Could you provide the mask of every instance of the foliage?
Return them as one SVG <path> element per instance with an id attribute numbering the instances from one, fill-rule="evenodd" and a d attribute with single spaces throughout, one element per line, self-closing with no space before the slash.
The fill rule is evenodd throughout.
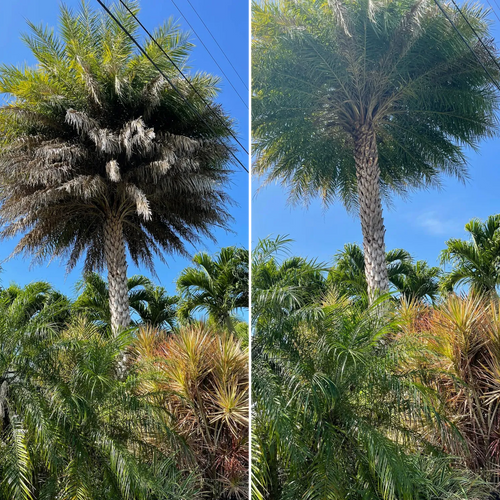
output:
<path id="1" fill-rule="evenodd" d="M 411 189 L 438 185 L 442 173 L 465 179 L 466 170 L 462 144 L 476 148 L 478 139 L 495 133 L 497 99 L 494 87 L 485 71 L 432 1 L 402 0 L 394 3 L 381 0 L 342 2 L 338 0 L 284 0 L 278 1 L 253 1 L 252 82 L 253 86 L 252 125 L 256 163 L 254 169 L 257 174 L 266 174 L 268 182 L 279 181 L 288 187 L 292 201 L 307 200 L 317 195 L 327 204 L 338 198 L 349 210 L 357 207 L 358 196 L 354 151 L 354 138 L 358 125 L 365 123 L 374 127 L 378 148 L 381 194 L 386 197 L 392 192 L 405 194 Z M 443 1 L 444 9 L 492 75 L 498 75 L 498 69 L 467 24 L 471 25 L 494 54 L 486 10 L 477 4 L 460 6 L 467 20 Z"/>
<path id="2" fill-rule="evenodd" d="M 414 299 L 419 300 L 428 298 L 432 301 L 436 300 L 439 289 L 438 279 L 441 273 L 439 268 L 430 266 L 424 261 L 415 262 L 409 253 L 401 249 L 395 249 L 386 253 L 386 258 L 388 277 L 393 290 L 410 300 Z M 339 293 L 357 299 L 367 301 L 368 288 L 365 273 L 364 251 L 356 244 L 346 244 L 343 249 L 335 257 L 334 265 L 330 270 L 328 276 L 329 283 L 337 289 Z"/>
<path id="3" fill-rule="evenodd" d="M 248 497 L 248 432 L 249 428 L 248 405 L 249 376 L 248 371 L 248 354 L 231 334 L 216 332 L 201 323 L 182 327 L 175 335 L 165 338 L 158 331 L 151 328 L 141 328 L 135 343 L 137 362 L 141 370 L 149 374 L 149 383 L 144 385 L 145 391 L 154 394 L 161 394 L 160 406 L 166 408 L 171 416 L 168 422 L 185 440 L 194 456 L 196 464 L 203 478 L 202 487 L 208 498 L 234 500 Z"/>
<path id="4" fill-rule="evenodd" d="M 484 223 L 477 219 L 473 219 L 465 225 L 465 229 L 470 235 L 470 241 L 453 238 L 446 242 L 447 248 L 441 252 L 441 264 L 451 263 L 452 269 L 443 276 L 442 285 L 443 290 L 451 291 L 456 287 L 462 285 L 470 285 L 471 291 L 496 295 L 496 288 L 500 282 L 500 215 L 491 215 Z"/>
<path id="5" fill-rule="evenodd" d="M 197 253 L 192 260 L 196 267 L 186 267 L 177 280 L 177 287 L 181 297 L 179 308 L 179 316 L 184 319 L 196 311 L 203 311 L 207 313 L 209 319 L 218 329 L 222 328 L 234 333 L 234 314 L 248 308 L 249 287 L 248 282 L 249 253 L 246 249 L 235 247 L 227 247 L 222 249 L 213 257 L 205 252 Z"/>
<path id="6" fill-rule="evenodd" d="M 174 450 L 180 448 L 175 437 L 163 423 L 164 409 L 152 406 L 144 395 L 135 395 L 140 380 L 132 376 L 124 383 L 116 379 L 115 368 L 123 350 L 131 341 L 130 334 L 125 332 L 115 337 L 103 337 L 96 327 L 83 318 L 77 318 L 65 329 L 58 328 L 51 319 L 67 306 L 64 300 L 48 303 L 35 315 L 26 315 L 23 302 L 10 303 L 2 297 L 0 320 L 0 455 L 0 498 L 15 500 L 66 498 L 85 499 L 155 500 L 177 498 L 192 498 L 196 493 L 192 476 L 177 469 Z M 172 442 L 171 451 L 167 456 L 157 443 Z M 24 315 L 23 325 L 18 319 Z"/>

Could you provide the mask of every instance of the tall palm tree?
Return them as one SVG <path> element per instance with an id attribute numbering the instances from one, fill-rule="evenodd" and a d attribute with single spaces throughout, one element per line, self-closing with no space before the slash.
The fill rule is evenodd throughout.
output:
<path id="1" fill-rule="evenodd" d="M 449 291 L 460 285 L 470 285 L 471 291 L 489 294 L 495 294 L 496 288 L 500 283 L 500 215 L 491 215 L 484 223 L 478 219 L 473 219 L 465 225 L 465 229 L 470 235 L 469 241 L 453 238 L 446 242 L 447 248 L 441 252 L 441 264 L 451 263 L 452 269 L 442 277 L 442 288 Z"/>
<path id="2" fill-rule="evenodd" d="M 234 333 L 233 317 L 235 313 L 249 307 L 248 301 L 249 293 L 248 278 L 249 252 L 245 249 L 232 246 L 223 248 L 213 257 L 205 252 L 198 253 L 193 259 L 194 267 L 186 267 L 177 280 L 177 287 L 180 293 L 179 314 L 182 318 L 188 318 L 194 311 L 203 311 L 207 313 L 211 322 Z"/>
<path id="3" fill-rule="evenodd" d="M 361 222 L 369 296 L 373 297 L 375 290 L 386 292 L 389 286 L 385 257 L 385 231 L 381 201 L 392 193 L 404 193 L 416 188 L 437 185 L 442 174 L 451 174 L 463 180 L 466 176 L 466 164 L 462 145 L 474 147 L 482 137 L 490 136 L 495 132 L 496 89 L 476 57 L 480 60 L 494 78 L 498 78 L 498 68 L 469 27 L 468 22 L 494 53 L 485 9 L 464 5 L 462 9 L 467 22 L 447 4 L 443 7 L 477 55 L 473 55 L 432 0 L 403 0 L 395 3 L 382 0 L 363 0 L 350 2 L 314 0 L 253 1 L 253 133 L 256 156 L 255 172 L 267 175 L 267 182 L 278 181 L 289 187 L 291 199 L 295 201 L 319 195 L 326 205 L 339 198 L 348 209 L 358 209 Z"/>
<path id="4" fill-rule="evenodd" d="M 59 32 L 29 23 L 30 33 L 22 37 L 38 62 L 35 67 L 1 66 L 0 71 L 0 91 L 6 94 L 9 103 L 0 109 L 0 130 L 2 138 L 0 153 L 0 219 L 2 237 L 24 234 L 13 253 L 25 252 L 40 260 L 49 256 L 67 258 L 68 269 L 72 269 L 83 255 L 85 272 L 107 268 L 108 274 L 111 323 L 114 333 L 130 324 L 130 316 L 127 293 L 127 250 L 133 262 L 153 267 L 155 257 L 163 259 L 163 252 L 186 254 L 185 243 L 196 243 L 202 236 L 211 235 L 212 227 L 226 226 L 230 217 L 226 209 L 228 198 L 223 188 L 228 180 L 229 151 L 227 145 L 231 121 L 215 101 L 218 79 L 206 73 L 188 74 L 195 94 L 151 39 L 144 43 L 145 52 L 178 88 L 183 99 L 105 12 L 94 13 L 84 1 L 78 13 L 62 5 Z M 156 40 L 181 69 L 188 71 L 188 57 L 192 46 L 186 34 L 170 20 L 153 32 Z M 115 5 L 112 9 L 115 16 L 131 34 L 137 35 L 138 23 L 124 7 Z M 138 3 L 130 1 L 129 6 L 134 15 L 139 12 Z"/>

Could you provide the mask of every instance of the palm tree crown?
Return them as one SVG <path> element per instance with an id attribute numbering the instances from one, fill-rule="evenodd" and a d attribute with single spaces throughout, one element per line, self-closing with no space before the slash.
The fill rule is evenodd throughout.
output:
<path id="1" fill-rule="evenodd" d="M 253 3 L 253 135 L 255 139 L 256 173 L 267 174 L 267 181 L 279 181 L 289 187 L 292 200 L 307 200 L 319 194 L 326 205 L 339 198 L 348 209 L 358 208 L 361 221 L 369 291 L 387 290 L 389 286 L 385 260 L 385 232 L 381 201 L 392 192 L 405 194 L 412 189 L 439 184 L 440 174 L 450 174 L 462 179 L 467 175 L 462 145 L 475 147 L 480 138 L 492 135 L 496 124 L 495 111 L 497 104 L 496 90 L 488 76 L 477 60 L 477 55 L 492 75 L 497 75 L 498 69 L 465 21 L 455 10 L 445 6 L 452 20 L 476 52 L 475 56 L 457 35 L 452 26 L 431 0 L 405 0 L 394 2 L 367 0 L 344 2 L 337 0 L 284 0 L 279 2 L 267 1 Z M 467 20 L 481 38 L 491 44 L 486 12 L 481 7 L 464 5 L 462 10 Z"/>
<path id="2" fill-rule="evenodd" d="M 145 41 L 144 48 L 150 58 L 180 89 L 182 99 L 143 54 L 137 53 L 133 43 L 106 13 L 93 13 L 84 1 L 78 14 L 62 5 L 59 34 L 29 22 L 31 33 L 23 38 L 38 62 L 35 68 L 0 67 L 0 90 L 8 95 L 11 101 L 0 110 L 0 128 L 3 139 L 0 152 L 0 220 L 3 237 L 25 234 L 14 251 L 34 254 L 36 259 L 54 256 L 66 258 L 69 270 L 85 255 L 84 272 L 107 268 L 110 291 L 111 319 L 114 330 L 129 325 L 126 280 L 126 248 L 133 261 L 153 268 L 153 257 L 163 258 L 163 251 L 186 254 L 185 243 L 196 243 L 202 235 L 211 236 L 211 227 L 225 226 L 230 217 L 225 207 L 228 198 L 223 189 L 229 175 L 227 139 L 232 121 L 212 102 L 217 93 L 217 78 L 201 72 L 188 77 L 197 93 L 177 78 L 177 72 L 153 41 Z M 154 31 L 154 37 L 177 65 L 185 70 L 192 45 L 185 34 L 170 20 Z M 131 34 L 137 34 L 138 22 L 122 7 L 114 6 L 113 13 Z M 135 2 L 128 4 L 134 15 L 140 10 Z M 199 96 L 211 104 L 208 108 Z"/>

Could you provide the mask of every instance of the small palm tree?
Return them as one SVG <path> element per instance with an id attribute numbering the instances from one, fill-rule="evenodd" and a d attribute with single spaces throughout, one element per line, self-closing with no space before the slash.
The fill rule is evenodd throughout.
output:
<path id="1" fill-rule="evenodd" d="M 142 324 L 147 324 L 153 327 L 168 331 L 172 331 L 177 323 L 177 306 L 179 299 L 176 295 L 170 297 L 164 287 L 154 285 L 150 282 L 145 284 L 143 291 L 134 294 L 130 299 L 131 309 L 138 315 Z"/>
<path id="2" fill-rule="evenodd" d="M 76 13 L 65 6 L 61 7 L 59 34 L 29 22 L 31 33 L 22 37 L 38 61 L 35 68 L 0 67 L 0 89 L 10 101 L 0 109 L 1 146 L 0 151 L 0 221 L 3 237 L 24 234 L 13 252 L 33 254 L 37 260 L 52 256 L 67 258 L 68 269 L 72 269 L 83 255 L 85 273 L 107 267 L 111 324 L 114 333 L 130 324 L 130 316 L 127 292 L 127 249 L 132 261 L 153 268 L 153 257 L 163 258 L 163 252 L 186 254 L 185 243 L 197 243 L 202 236 L 211 235 L 212 227 L 225 227 L 229 218 L 226 208 L 227 196 L 223 189 L 229 177 L 227 139 L 230 133 L 231 120 L 213 101 L 216 96 L 218 79 L 208 74 L 197 73 L 188 77 L 196 93 L 178 75 L 177 71 L 151 39 L 144 43 L 145 52 L 178 88 L 183 99 L 105 12 L 94 13 L 85 2 Z M 182 70 L 188 71 L 188 57 L 192 46 L 186 34 L 170 20 L 153 32 L 155 40 Z M 137 35 L 138 23 L 124 7 L 115 5 L 112 9 L 114 15 L 130 33 Z M 134 15 L 139 11 L 138 4 L 130 1 L 129 6 Z"/>
<path id="3" fill-rule="evenodd" d="M 492 215 L 484 223 L 475 218 L 466 224 L 465 229 L 470 235 L 470 240 L 451 239 L 446 242 L 447 248 L 441 252 L 441 264 L 451 263 L 453 269 L 444 275 L 442 281 L 442 288 L 449 291 L 460 285 L 469 285 L 473 292 L 492 294 L 496 294 L 496 288 L 500 283 L 500 215 Z"/>
<path id="4" fill-rule="evenodd" d="M 439 288 L 438 279 L 441 273 L 439 267 L 430 267 L 425 261 L 418 261 L 414 263 L 409 253 L 401 249 L 395 249 L 386 253 L 386 262 L 389 281 L 392 288 L 408 299 L 421 300 L 427 298 L 433 301 L 437 296 Z M 328 274 L 328 280 L 340 293 L 366 302 L 368 290 L 365 271 L 365 262 L 363 250 L 357 244 L 346 244 L 343 250 L 336 255 L 334 265 Z"/>
<path id="5" fill-rule="evenodd" d="M 204 311 L 208 314 L 209 320 L 219 327 L 234 333 L 233 317 L 235 313 L 249 307 L 248 300 L 249 295 L 248 281 L 249 254 L 247 249 L 233 247 L 225 247 L 214 258 L 204 251 L 194 256 L 193 261 L 196 267 L 189 267 L 183 270 L 177 281 L 177 287 L 181 296 L 179 307 L 179 314 L 181 318 L 188 318 L 194 311 Z"/>
<path id="6" fill-rule="evenodd" d="M 52 302 L 20 324 L 22 302 L 0 301 L 0 460 L 0 498 L 12 500 L 31 500 L 35 498 L 83 498 L 87 499 L 146 500 L 170 498 L 195 498 L 196 493 L 191 476 L 180 473 L 175 462 L 181 458 L 177 453 L 181 449 L 180 440 L 164 425 L 167 410 L 152 406 L 144 397 L 138 397 L 140 380 L 136 377 L 123 384 L 115 377 L 115 367 L 124 349 L 132 340 L 126 333 L 104 338 L 96 326 L 85 319 L 75 317 L 70 327 L 62 328 L 52 322 L 52 317 L 65 303 Z M 162 451 L 166 442 L 178 444 L 171 447 L 168 454 Z"/>
<path id="7" fill-rule="evenodd" d="M 441 174 L 451 174 L 463 180 L 467 174 L 462 145 L 475 147 L 478 140 L 495 133 L 497 98 L 496 89 L 482 65 L 497 79 L 498 68 L 467 24 L 494 50 L 485 10 L 475 5 L 461 7 L 466 19 L 445 3 L 444 9 L 476 53 L 471 52 L 432 0 L 403 0 L 396 2 L 381 0 L 342 1 L 338 0 L 253 1 L 253 84 L 252 125 L 256 157 L 255 172 L 267 175 L 267 182 L 278 181 L 290 188 L 291 200 L 307 200 L 319 194 L 326 205 L 339 198 L 348 210 L 357 209 L 361 220 L 369 297 L 377 290 L 384 292 L 390 289 L 385 257 L 385 231 L 381 201 L 391 195 L 438 184 Z"/>

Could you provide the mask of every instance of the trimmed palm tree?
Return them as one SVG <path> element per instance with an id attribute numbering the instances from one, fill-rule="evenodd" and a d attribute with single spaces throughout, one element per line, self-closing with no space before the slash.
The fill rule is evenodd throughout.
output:
<path id="1" fill-rule="evenodd" d="M 248 282 L 249 252 L 245 248 L 227 247 L 222 249 L 213 257 L 205 252 L 199 253 L 193 257 L 194 267 L 186 267 L 177 280 L 177 287 L 181 297 L 179 305 L 179 314 L 181 318 L 187 319 L 193 312 L 200 311 L 206 312 L 210 321 L 219 327 L 234 333 L 233 317 L 235 313 L 249 307 L 248 300 L 249 295 Z"/>
<path id="2" fill-rule="evenodd" d="M 473 219 L 465 225 L 465 229 L 470 235 L 469 241 L 453 238 L 446 242 L 447 248 L 441 252 L 441 264 L 451 263 L 452 269 L 443 275 L 442 284 L 443 289 L 450 291 L 457 286 L 469 285 L 472 292 L 491 294 L 496 294 L 496 288 L 500 283 L 500 215 L 492 215 L 484 223 L 477 219 Z"/>
<path id="3" fill-rule="evenodd" d="M 183 99 L 105 12 L 94 13 L 85 2 L 78 13 L 61 6 L 59 34 L 29 22 L 30 34 L 22 37 L 38 62 L 35 68 L 4 66 L 0 69 L 0 89 L 10 100 L 0 111 L 1 146 L 0 151 L 0 219 L 2 238 L 23 234 L 14 251 L 33 254 L 36 260 L 54 257 L 67 258 L 67 268 L 71 270 L 84 255 L 84 273 L 107 268 L 111 324 L 114 333 L 130 324 L 127 290 L 127 251 L 134 263 L 153 268 L 154 258 L 164 259 L 164 252 L 187 254 L 185 243 L 197 243 L 202 236 L 211 236 L 213 227 L 225 227 L 230 217 L 226 209 L 228 198 L 223 188 L 228 180 L 229 151 L 227 145 L 231 121 L 215 102 L 218 78 L 200 72 L 187 77 L 197 93 L 178 77 L 177 71 L 151 40 L 144 42 L 145 52 L 179 89 Z M 170 20 L 154 31 L 154 37 L 179 67 L 186 71 L 191 45 L 188 35 Z M 115 16 L 131 33 L 137 35 L 138 24 L 124 7 L 115 5 L 112 9 Z M 139 11 L 137 3 L 130 2 L 129 7 L 135 15 Z"/>
<path id="4" fill-rule="evenodd" d="M 468 26 L 467 21 L 495 53 L 485 10 L 475 5 L 462 7 L 467 23 L 457 11 L 444 4 L 449 16 L 477 54 L 473 55 L 432 0 L 404 0 L 397 2 L 378 0 L 347 2 L 336 0 L 286 0 L 253 2 L 253 88 L 252 123 L 256 157 L 255 172 L 267 175 L 267 182 L 278 181 L 289 187 L 291 199 L 307 201 L 318 194 L 326 205 L 339 198 L 348 210 L 357 209 L 360 216 L 369 295 L 390 289 L 385 257 L 385 230 L 381 202 L 392 193 L 404 194 L 414 189 L 439 184 L 441 175 L 449 174 L 463 180 L 466 176 L 466 163 L 462 146 L 476 147 L 477 141 L 495 133 L 497 100 L 496 89 L 476 57 L 476 55 L 494 78 L 498 77 L 498 68 Z"/>

